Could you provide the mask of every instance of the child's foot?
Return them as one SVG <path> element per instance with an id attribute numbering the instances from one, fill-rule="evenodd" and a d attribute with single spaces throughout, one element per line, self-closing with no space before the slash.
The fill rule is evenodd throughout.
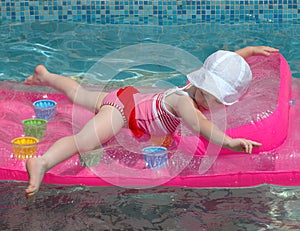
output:
<path id="1" fill-rule="evenodd" d="M 30 199 L 31 198 L 37 193 L 39 189 L 46 170 L 46 165 L 42 157 L 38 157 L 40 158 L 32 158 L 26 161 L 26 168 L 29 175 L 29 183 L 25 191 L 26 193 L 26 198 Z"/>
<path id="2" fill-rule="evenodd" d="M 38 65 L 35 69 L 34 73 L 33 75 L 28 77 L 24 82 L 25 84 L 32 85 L 47 85 L 46 80 L 46 79 L 49 74 L 48 70 L 42 65 Z"/>

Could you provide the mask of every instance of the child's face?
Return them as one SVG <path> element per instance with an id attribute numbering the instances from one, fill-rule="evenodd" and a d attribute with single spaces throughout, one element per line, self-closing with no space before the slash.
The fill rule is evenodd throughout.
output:
<path id="1" fill-rule="evenodd" d="M 201 89 L 197 89 L 195 95 L 195 100 L 199 109 L 201 109 L 208 110 L 209 108 L 214 107 L 221 104 L 221 103 L 217 98 L 205 91 Z"/>

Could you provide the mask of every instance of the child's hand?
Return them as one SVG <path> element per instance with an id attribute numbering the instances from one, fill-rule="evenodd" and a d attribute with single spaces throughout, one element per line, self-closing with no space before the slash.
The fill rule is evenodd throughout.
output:
<path id="1" fill-rule="evenodd" d="M 240 138 L 235 138 L 237 139 L 231 139 L 231 140 L 228 144 L 228 148 L 234 151 L 239 152 L 243 152 L 251 154 L 252 152 L 253 147 L 258 147 L 262 145 L 263 144 L 254 141 Z"/>
<path id="2" fill-rule="evenodd" d="M 279 49 L 273 48 L 274 47 L 264 46 L 248 46 L 246 47 L 236 51 L 235 52 L 241 56 L 246 59 L 247 58 L 253 55 L 261 55 L 268 56 L 272 53 L 279 52 Z"/>
<path id="3" fill-rule="evenodd" d="M 263 55 L 268 56 L 272 53 L 277 52 L 279 52 L 279 49 L 273 48 L 274 47 L 264 46 L 254 46 L 253 49 L 253 55 Z"/>

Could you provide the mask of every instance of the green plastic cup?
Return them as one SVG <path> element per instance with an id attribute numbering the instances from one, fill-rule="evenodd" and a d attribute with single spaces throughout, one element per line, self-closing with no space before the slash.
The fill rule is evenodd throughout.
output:
<path id="1" fill-rule="evenodd" d="M 22 121 L 23 127 L 24 132 L 26 136 L 36 137 L 36 138 L 40 139 L 44 137 L 46 133 L 47 125 L 47 120 L 41 119 L 27 119 Z"/>
<path id="2" fill-rule="evenodd" d="M 79 154 L 79 159 L 82 166 L 87 167 L 94 167 L 98 165 L 99 165 L 101 159 L 103 155 L 103 149 L 100 145 L 93 150 L 88 152 L 82 153 Z"/>

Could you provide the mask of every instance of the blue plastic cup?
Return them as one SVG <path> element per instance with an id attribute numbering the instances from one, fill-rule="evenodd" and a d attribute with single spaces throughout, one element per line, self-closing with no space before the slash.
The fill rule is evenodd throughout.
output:
<path id="1" fill-rule="evenodd" d="M 53 119 L 55 117 L 56 111 L 56 107 L 57 103 L 55 101 L 51 100 L 38 100 L 33 103 L 35 115 L 36 115 L 36 118 L 41 119 L 48 120 L 48 121 Z"/>
<path id="2" fill-rule="evenodd" d="M 168 152 L 166 148 L 161 146 L 151 146 L 143 149 L 143 157 L 146 163 L 147 168 L 154 169 L 158 169 L 166 166 L 167 161 L 168 157 Z"/>

